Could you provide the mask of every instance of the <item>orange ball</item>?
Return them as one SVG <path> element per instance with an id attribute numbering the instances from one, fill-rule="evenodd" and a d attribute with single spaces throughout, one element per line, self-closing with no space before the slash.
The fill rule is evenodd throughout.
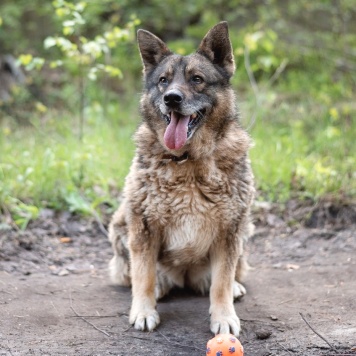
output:
<path id="1" fill-rule="evenodd" d="M 243 347 L 238 339 L 234 335 L 230 334 L 219 334 L 207 342 L 206 356 L 225 356 L 229 355 L 236 356 L 243 356 L 244 352 L 243 351 Z"/>

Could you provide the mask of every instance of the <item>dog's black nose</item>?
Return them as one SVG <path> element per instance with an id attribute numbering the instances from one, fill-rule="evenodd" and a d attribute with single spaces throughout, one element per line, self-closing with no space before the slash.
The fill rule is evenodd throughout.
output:
<path id="1" fill-rule="evenodd" d="M 183 94 L 178 90 L 171 90 L 165 94 L 164 97 L 164 102 L 166 106 L 173 107 L 177 106 L 182 103 L 183 99 Z"/>

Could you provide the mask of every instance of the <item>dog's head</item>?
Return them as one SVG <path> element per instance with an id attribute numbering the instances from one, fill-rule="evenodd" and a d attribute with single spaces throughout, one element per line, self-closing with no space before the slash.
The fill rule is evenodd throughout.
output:
<path id="1" fill-rule="evenodd" d="M 226 22 L 221 22 L 211 29 L 203 39 L 196 53 L 186 56 L 177 55 L 170 51 L 164 42 L 150 32 L 143 30 L 138 30 L 138 43 L 144 67 L 145 90 L 141 103 L 141 109 L 143 118 L 157 135 L 163 146 L 175 154 L 189 150 L 194 146 L 212 143 L 221 134 L 227 121 L 235 118 L 236 114 L 233 91 L 230 86 L 229 81 L 235 70 L 235 65 Z"/>

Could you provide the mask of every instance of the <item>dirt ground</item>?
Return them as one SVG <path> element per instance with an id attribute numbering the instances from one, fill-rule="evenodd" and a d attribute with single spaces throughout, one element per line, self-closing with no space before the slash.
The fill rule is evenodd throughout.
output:
<path id="1" fill-rule="evenodd" d="M 212 336 L 209 331 L 208 298 L 185 290 L 176 290 L 158 304 L 161 320 L 159 328 L 151 333 L 138 332 L 129 326 L 127 317 L 130 304 L 130 289 L 110 285 L 106 269 L 107 263 L 111 256 L 111 248 L 105 236 L 100 232 L 95 221 L 81 219 L 66 213 L 56 214 L 50 210 L 44 210 L 38 220 L 30 224 L 25 232 L 17 231 L 7 224 L 3 215 L 0 226 L 0 355 L 205 355 L 205 344 Z M 255 211 L 256 232 L 248 246 L 251 268 L 245 283 L 248 294 L 234 305 L 242 322 L 242 332 L 239 338 L 244 346 L 246 356 L 289 355 L 356 355 L 356 206 L 349 204 L 336 205 L 326 202 L 314 205 L 291 201 L 282 207 L 263 203 L 256 204 Z M 313 329 L 303 320 L 300 312 Z"/>

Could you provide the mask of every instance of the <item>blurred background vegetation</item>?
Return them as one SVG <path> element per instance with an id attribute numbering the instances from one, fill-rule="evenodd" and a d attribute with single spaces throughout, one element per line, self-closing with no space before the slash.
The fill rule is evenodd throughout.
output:
<path id="1" fill-rule="evenodd" d="M 228 20 L 238 70 L 232 82 L 238 96 L 242 122 L 255 142 L 251 155 L 260 200 L 284 202 L 292 198 L 317 200 L 325 197 L 353 201 L 356 194 L 356 129 L 356 9 L 354 0 L 215 0 L 209 1 L 111 0 L 63 1 L 31 0 L 2 0 L 0 7 L 0 207 L 2 214 L 23 228 L 45 208 L 88 214 L 109 213 L 118 205 L 117 197 L 129 168 L 134 149 L 131 138 L 139 120 L 138 105 L 141 88 L 141 63 L 135 40 L 137 27 L 150 30 L 168 43 L 171 49 L 183 55 L 193 52 L 208 29 L 221 20 Z"/>

